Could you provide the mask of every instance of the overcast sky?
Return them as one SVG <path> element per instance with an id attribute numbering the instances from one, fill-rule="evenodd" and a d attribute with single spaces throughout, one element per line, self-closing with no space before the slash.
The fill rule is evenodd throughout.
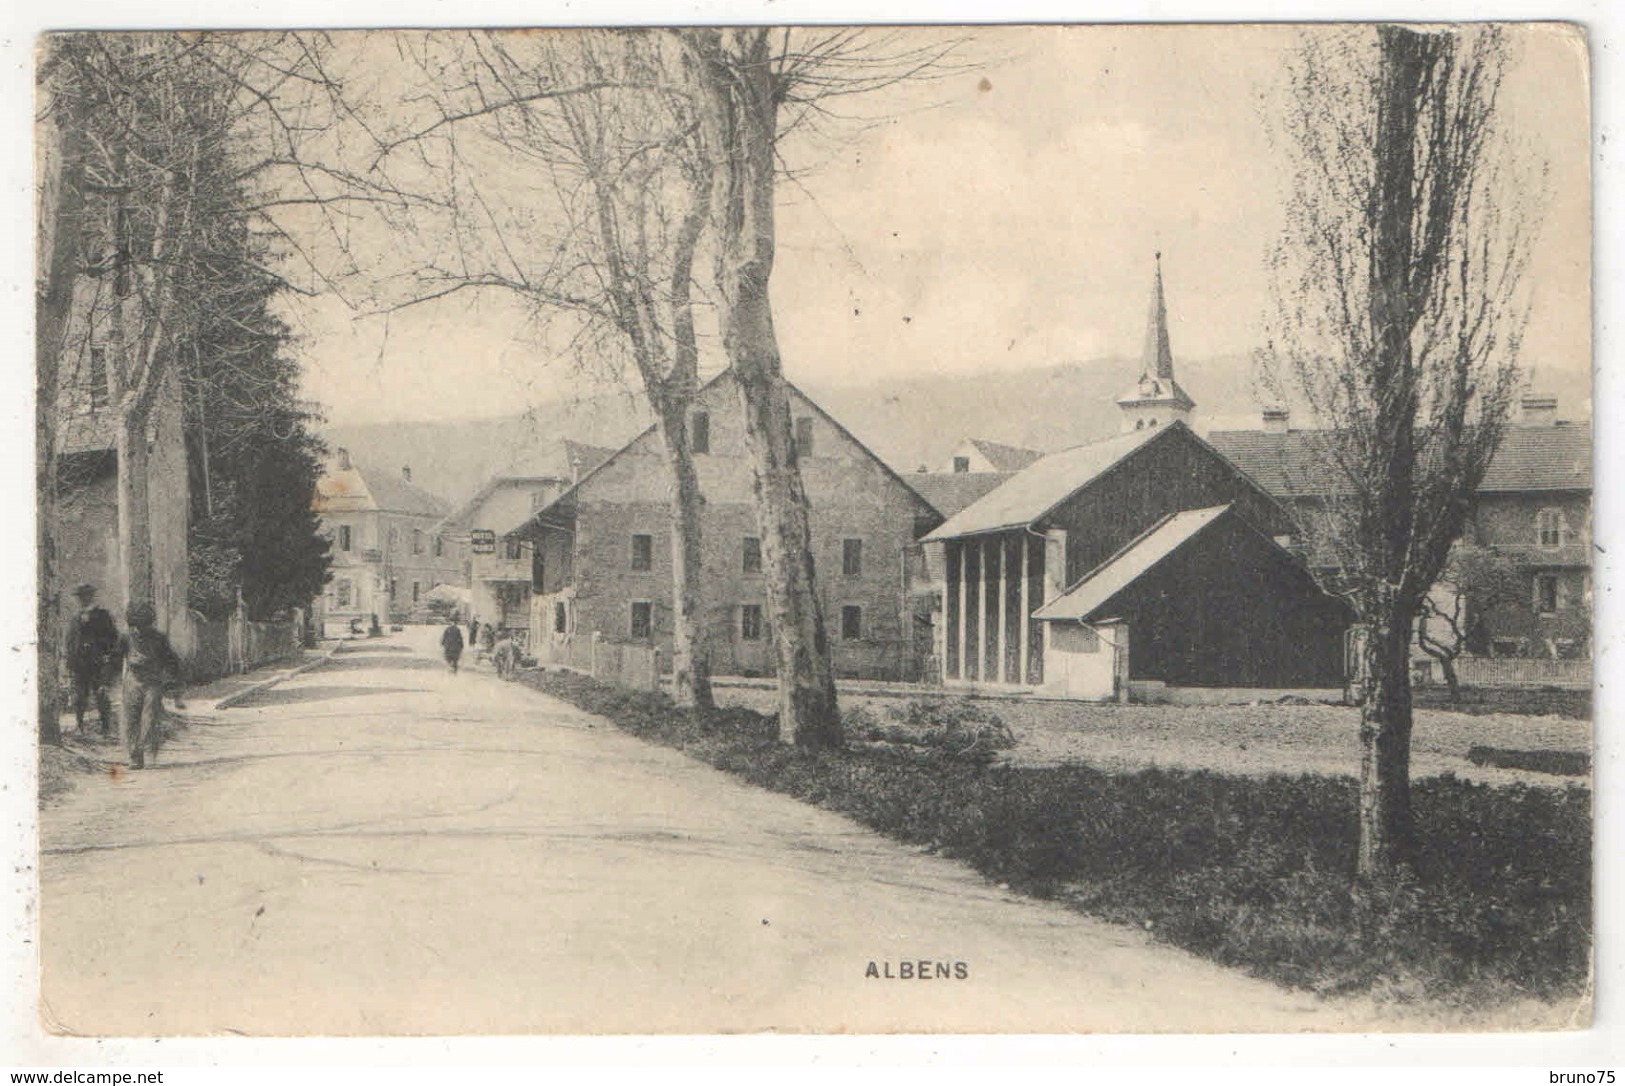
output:
<path id="1" fill-rule="evenodd" d="M 968 54 L 984 62 L 978 70 L 861 103 L 863 111 L 894 115 L 885 125 L 851 129 L 847 142 L 796 149 L 819 165 L 800 185 L 782 185 L 774 300 L 787 374 L 803 383 L 860 383 L 910 374 L 1010 370 L 1140 351 L 1154 251 L 1162 250 L 1175 359 L 1246 352 L 1256 347 L 1267 297 L 1264 256 L 1278 232 L 1284 176 L 1265 123 L 1283 88 L 1280 70 L 1300 31 L 1288 27 L 980 27 Z M 453 302 L 360 321 L 332 300 L 292 305 L 307 374 L 306 390 L 338 422 L 501 415 L 581 390 L 580 380 L 538 340 L 516 305 L 488 296 L 476 306 Z M 1542 229 L 1530 269 L 1537 293 L 1523 358 L 1536 386 L 1577 404 L 1589 396 L 1589 179 L 1584 51 L 1577 38 L 1551 26 L 1516 30 L 1516 63 L 1504 91 L 1507 121 L 1550 170 Z"/>

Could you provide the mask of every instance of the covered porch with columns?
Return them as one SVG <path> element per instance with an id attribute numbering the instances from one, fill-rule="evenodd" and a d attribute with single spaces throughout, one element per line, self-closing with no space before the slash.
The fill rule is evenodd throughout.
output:
<path id="1" fill-rule="evenodd" d="M 942 663 L 945 684 L 1036 688 L 1044 683 L 1044 623 L 1032 617 L 1034 611 L 1061 592 L 1060 578 L 1064 575 L 1065 531 L 1056 530 L 1040 533 L 1021 527 L 942 541 L 942 567 L 945 577 L 937 654 Z"/>

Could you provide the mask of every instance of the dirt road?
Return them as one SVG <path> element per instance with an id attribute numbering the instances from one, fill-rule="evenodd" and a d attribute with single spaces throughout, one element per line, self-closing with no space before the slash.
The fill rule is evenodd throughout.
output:
<path id="1" fill-rule="evenodd" d="M 864 1032 L 1320 1030 L 1355 1027 L 1339 1009 L 1214 966 L 1129 931 L 1001 891 L 955 863 L 900 847 L 838 816 L 750 787 L 668 749 L 643 744 L 572 708 L 483 673 L 448 674 L 431 649 L 436 631 L 415 630 L 353 652 L 181 732 L 149 771 L 86 780 L 42 815 L 43 1014 L 48 1029 L 82 1035 L 838 1031 Z"/>

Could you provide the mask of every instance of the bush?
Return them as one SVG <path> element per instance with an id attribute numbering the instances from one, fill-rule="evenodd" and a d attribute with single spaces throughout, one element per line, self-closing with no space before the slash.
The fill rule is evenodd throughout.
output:
<path id="1" fill-rule="evenodd" d="M 847 815 L 891 837 L 962 860 L 989 878 L 1112 921 L 1133 924 L 1174 945 L 1281 983 L 1325 993 L 1364 992 L 1397 1000 L 1425 997 L 1478 1007 L 1513 998 L 1574 996 L 1588 983 L 1591 948 L 1591 799 L 1586 788 L 1495 787 L 1443 777 L 1415 783 L 1412 794 L 1421 840 L 1413 878 L 1351 894 L 1357 838 L 1357 785 L 1352 779 L 1308 776 L 1258 778 L 1155 769 L 1119 774 L 1076 765 L 1041 768 L 986 766 L 923 743 L 887 742 L 841 751 L 802 751 L 778 742 L 775 720 L 737 708 L 699 717 L 679 711 L 662 695 L 617 690 L 578 676 L 546 673 L 521 679 L 609 719 L 634 734 L 679 748 L 750 782 Z M 920 700 L 887 712 L 888 722 L 862 708 L 848 713 L 847 725 L 915 733 L 996 735 L 998 719 L 976 704 Z"/>
<path id="2" fill-rule="evenodd" d="M 902 705 L 888 706 L 883 718 L 862 706 L 846 712 L 844 721 L 848 738 L 926 748 L 953 759 L 985 764 L 992 762 L 999 751 L 1015 747 L 1016 739 L 1008 727 L 993 711 L 966 699 L 914 699 Z"/>

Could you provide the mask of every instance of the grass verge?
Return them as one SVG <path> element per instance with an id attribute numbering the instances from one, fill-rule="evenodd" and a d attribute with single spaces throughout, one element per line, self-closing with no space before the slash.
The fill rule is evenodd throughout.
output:
<path id="1" fill-rule="evenodd" d="M 1412 793 L 1422 841 L 1414 878 L 1356 901 L 1350 893 L 1356 841 L 1356 784 L 1352 779 L 1309 776 L 1246 777 L 1168 770 L 1109 773 L 1082 766 L 1021 768 L 956 759 L 929 747 L 806 752 L 781 745 L 773 719 L 745 709 L 720 710 L 701 717 L 677 710 L 664 695 L 620 689 L 565 672 L 523 674 L 521 681 L 610 720 L 636 736 L 679 749 L 758 785 L 847 815 L 892 838 L 964 861 L 990 879 L 1113 921 L 1135 925 L 1174 945 L 1286 985 L 1326 993 L 1363 993 L 1400 1001 L 1423 999 L 1478 1009 L 1514 999 L 1571 999 L 1586 988 L 1591 952 L 1591 815 L 1589 790 L 1488 786 L 1446 777 L 1417 782 Z"/>

